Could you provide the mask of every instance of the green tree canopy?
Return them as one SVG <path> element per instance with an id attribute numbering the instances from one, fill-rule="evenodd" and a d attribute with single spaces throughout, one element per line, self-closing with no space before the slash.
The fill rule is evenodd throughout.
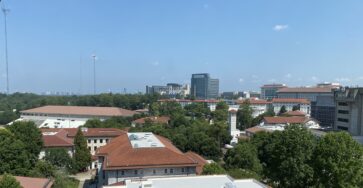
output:
<path id="1" fill-rule="evenodd" d="M 247 99 L 241 106 L 237 113 L 237 119 L 239 126 L 242 129 L 240 130 L 245 130 L 247 128 L 251 127 L 253 122 L 253 115 L 252 117 L 253 110 L 250 105 L 249 101 Z"/>
<path id="2" fill-rule="evenodd" d="M 0 188 L 22 188 L 22 187 L 19 182 L 14 178 L 16 177 L 14 177 L 9 174 L 6 174 L 6 173 L 0 177 Z"/>
<path id="3" fill-rule="evenodd" d="M 315 148 L 316 140 L 310 131 L 300 125 L 289 125 L 282 132 L 276 131 L 271 134 L 272 138 L 267 146 L 264 154 L 266 158 L 265 175 L 279 187 L 290 188 L 308 187 L 312 185 L 314 171 L 311 162 L 313 158 L 313 153 Z"/>
<path id="4" fill-rule="evenodd" d="M 314 168 L 315 174 L 316 184 L 325 187 L 363 187 L 363 150 L 361 145 L 354 140 L 352 138 L 348 133 L 342 132 L 336 133 L 329 133 L 322 138 L 318 144 L 314 154 Z"/>
<path id="5" fill-rule="evenodd" d="M 280 115 L 286 112 L 287 112 L 286 107 L 283 105 L 280 109 L 279 113 Z"/>
<path id="6" fill-rule="evenodd" d="M 70 166 L 72 163 L 72 159 L 68 153 L 66 149 L 62 148 L 50 148 L 45 151 L 45 155 L 44 159 L 53 165 L 60 168 L 70 168 Z"/>
<path id="7" fill-rule="evenodd" d="M 15 138 L 21 141 L 25 144 L 25 148 L 30 155 L 29 156 L 29 160 L 32 165 L 34 165 L 38 159 L 39 155 L 40 152 L 43 146 L 43 143 L 41 131 L 38 129 L 34 122 L 30 121 L 18 121 L 20 122 L 15 122 L 11 125 L 6 128 L 10 130 L 13 134 L 14 134 Z"/>
<path id="8" fill-rule="evenodd" d="M 87 143 L 86 139 L 83 134 L 80 128 L 78 131 L 74 139 L 75 150 L 74 159 L 75 169 L 77 169 L 79 171 L 85 171 L 87 168 L 91 163 L 91 155 L 87 147 Z"/>
<path id="9" fill-rule="evenodd" d="M 254 172 L 259 173 L 262 171 L 262 167 L 257 155 L 257 151 L 255 147 L 251 143 L 247 142 L 240 142 L 232 149 L 228 150 L 224 158 L 225 163 L 225 167 L 228 169 L 242 169 L 254 171 Z"/>
<path id="10" fill-rule="evenodd" d="M 225 171 L 219 164 L 215 163 L 210 163 L 212 164 L 208 164 L 204 165 L 202 173 L 204 175 L 212 175 L 223 174 L 227 173 Z"/>
<path id="11" fill-rule="evenodd" d="M 27 152 L 26 148 L 26 145 L 21 141 L 16 139 L 14 135 L 9 131 L 5 129 L 1 130 L 0 128 L 0 174 L 2 174 L 6 172 L 16 175 L 26 175 L 31 167 L 32 166 L 29 161 L 29 156 L 31 155 Z"/>

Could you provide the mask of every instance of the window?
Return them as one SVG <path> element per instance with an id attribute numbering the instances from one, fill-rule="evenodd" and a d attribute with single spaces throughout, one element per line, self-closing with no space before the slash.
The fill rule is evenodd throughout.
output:
<path id="1" fill-rule="evenodd" d="M 94 168 L 97 168 L 97 163 L 95 163 L 94 166 Z"/>
<path id="2" fill-rule="evenodd" d="M 348 106 L 348 103 L 344 102 L 339 102 L 338 105 L 343 106 Z"/>
<path id="3" fill-rule="evenodd" d="M 164 173 L 167 174 L 167 169 L 164 169 Z"/>
<path id="4" fill-rule="evenodd" d="M 173 169 L 170 169 L 170 173 L 173 173 Z"/>
<path id="5" fill-rule="evenodd" d="M 349 111 L 347 110 L 338 110 L 338 113 L 343 114 L 349 114 Z"/>
<path id="6" fill-rule="evenodd" d="M 346 130 L 347 132 L 348 128 L 346 127 L 338 126 L 337 128 L 341 130 Z"/>
<path id="7" fill-rule="evenodd" d="M 94 148 L 94 151 L 98 150 L 97 149 L 96 145 Z"/>
<path id="8" fill-rule="evenodd" d="M 156 174 L 156 170 L 154 168 L 153 173 L 154 174 Z"/>
<path id="9" fill-rule="evenodd" d="M 97 139 L 94 139 L 94 143 L 97 143 Z"/>
<path id="10" fill-rule="evenodd" d="M 103 139 L 100 139 L 100 143 L 103 143 Z"/>
<path id="11" fill-rule="evenodd" d="M 121 175 L 124 175 L 125 173 L 123 169 L 121 172 Z"/>
<path id="12" fill-rule="evenodd" d="M 343 118 L 338 118 L 337 120 L 341 122 L 345 122 L 348 123 L 349 121 L 349 119 Z"/>
<path id="13" fill-rule="evenodd" d="M 91 141 L 92 140 L 88 139 L 88 143 L 91 143 Z"/>
<path id="14" fill-rule="evenodd" d="M 185 169 L 183 168 L 182 167 L 181 172 L 184 173 Z"/>
<path id="15" fill-rule="evenodd" d="M 105 142 L 108 143 L 109 139 L 105 139 Z"/>
<path id="16" fill-rule="evenodd" d="M 134 170 L 134 174 L 137 175 L 138 174 L 138 170 Z"/>
<path id="17" fill-rule="evenodd" d="M 91 151 L 91 147 L 88 147 L 89 151 Z"/>

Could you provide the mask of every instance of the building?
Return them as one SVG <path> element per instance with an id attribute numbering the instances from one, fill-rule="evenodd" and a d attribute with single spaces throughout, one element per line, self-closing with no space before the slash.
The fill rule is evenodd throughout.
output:
<path id="1" fill-rule="evenodd" d="M 280 89 L 288 87 L 284 84 L 266 84 L 261 87 L 261 99 L 272 100 L 270 99 L 277 98 L 277 91 Z"/>
<path id="2" fill-rule="evenodd" d="M 359 87 L 360 88 L 343 88 L 339 90 L 335 91 L 335 95 L 334 98 L 336 106 L 335 116 L 335 120 L 334 129 L 339 130 L 343 130 L 348 131 L 351 135 L 356 136 L 363 136 L 363 88 Z"/>
<path id="3" fill-rule="evenodd" d="M 183 86 L 183 85 L 175 83 L 167 83 L 167 85 L 165 86 L 146 86 L 146 94 L 158 94 L 172 98 L 179 97 L 185 97 L 190 94 L 190 86 L 187 84 Z"/>
<path id="4" fill-rule="evenodd" d="M 104 188 L 190 188 L 194 187 L 203 188 L 266 188 L 270 187 L 254 179 L 240 179 L 236 180 L 231 177 L 227 175 L 207 175 L 209 176 L 178 177 L 156 178 L 151 178 L 144 180 L 128 180 L 108 186 L 104 186 Z"/>
<path id="5" fill-rule="evenodd" d="M 51 180 L 47 178 L 38 178 L 28 177 L 18 176 L 14 176 L 15 178 L 20 184 L 22 188 L 51 188 L 54 182 Z"/>
<path id="6" fill-rule="evenodd" d="M 319 122 L 312 118 L 300 116 L 286 116 L 288 117 L 282 116 L 277 116 L 273 117 L 264 117 L 263 121 L 259 125 L 263 128 L 274 130 L 275 129 L 279 130 L 281 129 L 283 130 L 285 126 L 293 124 L 300 124 L 307 128 L 312 129 L 320 129 L 320 127 Z"/>
<path id="7" fill-rule="evenodd" d="M 273 98 L 271 102 L 272 107 L 275 114 L 279 114 L 280 111 L 283 106 L 285 107 L 286 111 L 293 111 L 295 106 L 298 110 L 307 114 L 308 115 L 310 115 L 311 110 L 310 101 L 306 99 L 302 98 Z"/>
<path id="8" fill-rule="evenodd" d="M 77 128 L 65 128 L 61 129 L 55 128 L 48 128 L 46 129 L 41 129 L 44 146 L 39 155 L 39 158 L 42 159 L 45 155 L 46 150 L 50 148 L 64 148 L 68 152 L 71 157 L 74 153 L 74 144 L 73 142 L 78 130 Z M 82 132 L 84 136 L 87 140 L 87 145 L 91 155 L 95 155 L 98 148 L 105 145 L 109 142 L 114 138 L 123 134 L 126 134 L 126 132 L 119 129 L 113 128 L 81 128 Z"/>
<path id="9" fill-rule="evenodd" d="M 84 125 L 89 119 L 98 119 L 102 120 L 108 119 L 114 117 L 130 117 L 138 113 L 133 111 L 115 107 L 101 107 L 79 106 L 44 106 L 40 107 L 26 110 L 20 112 L 20 118 L 14 121 L 22 121 L 26 120 L 35 122 L 36 126 L 37 124 L 39 128 L 77 128 Z"/>
<path id="10" fill-rule="evenodd" d="M 198 100 L 180 99 L 161 99 L 157 101 L 162 104 L 165 103 L 170 102 L 174 102 L 180 104 L 182 108 L 183 108 L 188 105 L 195 103 L 202 103 L 206 105 L 210 110 L 211 111 L 215 111 L 216 109 L 217 104 L 221 101 L 219 100 L 211 100 L 213 99 L 207 100 Z"/>
<path id="11" fill-rule="evenodd" d="M 155 135 L 150 132 L 139 132 L 137 133 L 129 133 L 121 135 L 113 140 L 108 144 L 97 151 L 98 161 L 98 181 L 99 185 L 110 185 L 130 179 L 136 180 L 154 177 L 194 176 L 200 173 L 202 168 L 207 162 L 200 156 L 192 152 L 183 153 L 179 150 L 167 139 L 163 137 Z"/>
<path id="12" fill-rule="evenodd" d="M 321 122 L 321 126 L 328 127 L 332 127 L 334 123 L 335 115 L 334 91 L 335 90 L 341 87 L 338 83 L 322 83 L 314 87 L 309 87 L 287 88 L 283 88 L 278 91 L 278 98 L 301 98 L 308 99 L 311 103 L 311 116 L 320 122 Z"/>
<path id="13" fill-rule="evenodd" d="M 170 120 L 170 117 L 166 116 L 160 116 L 162 117 L 155 116 L 151 116 L 153 117 L 148 117 L 136 119 L 137 120 L 132 121 L 132 127 L 141 126 L 145 124 L 145 122 L 150 121 L 148 122 L 154 123 L 165 124 L 169 124 Z"/>
<path id="14" fill-rule="evenodd" d="M 237 92 L 224 92 L 221 94 L 221 98 L 224 99 L 232 100 L 233 99 L 236 97 L 237 97 Z"/>
<path id="15" fill-rule="evenodd" d="M 248 102 L 253 111 L 252 114 L 253 117 L 255 118 L 260 115 L 268 111 L 269 107 L 270 109 L 271 102 L 270 102 L 266 100 L 260 99 L 256 99 L 253 98 L 249 99 L 237 100 L 234 102 L 238 105 L 242 105 L 244 102 Z"/>
<path id="16" fill-rule="evenodd" d="M 210 75 L 206 73 L 203 73 L 199 74 L 192 74 L 191 83 L 191 95 L 197 99 L 217 99 L 219 94 L 219 80 L 217 79 L 210 78 Z"/>

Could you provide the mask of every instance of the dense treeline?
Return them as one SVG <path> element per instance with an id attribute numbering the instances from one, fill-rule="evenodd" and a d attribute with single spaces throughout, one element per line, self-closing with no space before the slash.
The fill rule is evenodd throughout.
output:
<path id="1" fill-rule="evenodd" d="M 225 164 L 223 166 L 228 172 L 238 170 L 245 177 L 251 177 L 258 178 L 263 181 L 274 187 L 294 188 L 313 187 L 363 187 L 363 149 L 361 145 L 352 139 L 348 133 L 342 132 L 329 133 L 321 138 L 316 138 L 308 129 L 304 128 L 300 125 L 292 125 L 287 127 L 284 131 L 276 131 L 272 133 L 260 132 L 253 136 L 251 140 L 241 142 L 234 148 L 228 151 L 224 157 Z M 209 174 L 214 174 L 212 170 L 216 170 L 216 174 L 220 173 L 220 169 L 216 167 L 212 168 L 208 165 L 207 169 Z"/>
<path id="2" fill-rule="evenodd" d="M 170 124 L 165 125 L 154 123 L 147 123 L 143 126 L 130 129 L 131 132 L 136 131 L 141 131 L 152 132 L 170 139 L 181 151 L 193 151 L 203 156 L 219 161 L 222 156 L 222 148 L 224 144 L 229 143 L 231 137 L 228 132 L 227 122 L 228 106 L 224 103 L 218 103 L 216 111 L 210 112 L 209 108 L 203 104 L 194 104 L 187 106 L 183 109 L 179 104 L 173 102 L 161 104 L 157 103 L 153 103 L 150 109 L 150 113 L 154 115 L 165 115 L 171 118 Z"/>
<path id="3" fill-rule="evenodd" d="M 77 187 L 78 183 L 76 180 L 67 177 L 69 173 L 74 173 L 82 171 L 90 165 L 91 158 L 86 141 L 80 130 L 78 132 L 75 139 L 75 157 L 71 158 L 65 149 L 54 149 L 46 150 L 44 160 L 39 160 L 39 155 L 43 147 L 42 135 L 40 131 L 33 122 L 16 122 L 11 125 L 7 126 L 6 129 L 0 129 L 0 175 L 8 173 L 15 176 L 21 176 L 38 177 L 51 178 L 55 180 L 53 188 L 68 187 Z M 4 183 L 12 183 L 12 179 L 8 177 L 0 181 L 7 181 Z"/>
<path id="4" fill-rule="evenodd" d="M 30 93 L 15 93 L 10 95 L 0 94 L 0 124 L 6 124 L 18 118 L 19 116 L 19 111 L 23 110 L 42 106 L 47 105 L 64 105 L 87 106 L 101 106 L 105 107 L 107 106 L 118 107 L 133 110 L 145 108 L 150 104 L 158 100 L 159 96 L 157 95 L 130 94 L 116 94 L 108 93 L 96 95 L 66 96 L 50 96 L 38 95 Z"/>

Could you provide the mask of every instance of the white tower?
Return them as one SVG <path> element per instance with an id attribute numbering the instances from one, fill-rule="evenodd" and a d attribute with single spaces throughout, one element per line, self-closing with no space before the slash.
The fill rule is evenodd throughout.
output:
<path id="1" fill-rule="evenodd" d="M 229 129 L 231 136 L 235 136 L 235 134 L 237 130 L 236 126 L 237 122 L 237 109 L 231 108 L 229 110 L 228 116 L 229 115 L 228 117 Z"/>

